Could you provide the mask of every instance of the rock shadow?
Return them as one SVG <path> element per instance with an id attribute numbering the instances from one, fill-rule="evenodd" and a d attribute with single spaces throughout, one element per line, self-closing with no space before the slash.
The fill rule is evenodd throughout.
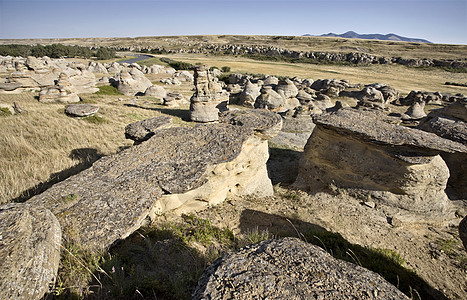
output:
<path id="1" fill-rule="evenodd" d="M 102 271 L 95 271 L 94 276 L 100 281 L 94 280 L 90 285 L 90 293 L 83 299 L 190 299 L 191 294 L 203 272 L 210 263 L 205 256 L 201 255 L 198 249 L 189 246 L 178 236 L 174 234 L 173 227 L 165 229 L 142 228 L 114 246 L 100 265 Z"/>
<path id="2" fill-rule="evenodd" d="M 242 212 L 240 219 L 240 228 L 242 233 L 247 235 L 256 232 L 263 233 L 267 232 L 275 238 L 282 237 L 297 237 L 309 243 L 313 244 L 322 248 L 334 257 L 343 260 L 356 264 L 373 271 L 379 274 L 392 284 L 398 288 L 404 293 L 413 299 L 447 299 L 441 292 L 432 287 L 413 271 L 403 267 L 403 259 L 395 252 L 389 250 L 368 248 L 355 244 L 350 243 L 338 233 L 331 232 L 318 225 L 291 218 L 248 209 Z"/>
<path id="3" fill-rule="evenodd" d="M 298 171 L 299 161 L 301 156 L 303 152 L 298 151 L 290 149 L 286 149 L 273 147 L 269 147 L 269 152 L 270 156 L 267 165 L 268 173 L 273 185 L 280 184 L 287 186 L 293 183 L 298 175 Z"/>
<path id="4" fill-rule="evenodd" d="M 24 202 L 30 198 L 43 192 L 55 184 L 66 179 L 71 176 L 75 175 L 84 170 L 90 167 L 93 163 L 105 155 L 99 153 L 97 149 L 89 148 L 79 148 L 71 151 L 69 158 L 80 161 L 79 163 L 72 167 L 61 171 L 56 173 L 51 174 L 48 180 L 40 183 L 33 187 L 24 191 L 16 198 L 12 199 L 12 202 Z"/>
<path id="5" fill-rule="evenodd" d="M 191 122 L 190 113 L 189 109 L 175 109 L 165 108 L 149 107 L 145 107 L 140 105 L 134 104 L 124 104 L 125 106 L 148 110 L 157 111 L 164 114 L 173 116 L 181 118 L 183 121 L 187 122 Z"/>

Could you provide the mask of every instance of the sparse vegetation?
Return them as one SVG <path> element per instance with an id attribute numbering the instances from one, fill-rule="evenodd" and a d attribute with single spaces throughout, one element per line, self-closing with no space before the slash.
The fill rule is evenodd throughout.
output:
<path id="1" fill-rule="evenodd" d="M 95 92 L 96 95 L 121 95 L 123 94 L 119 92 L 118 89 L 113 86 L 109 85 L 107 86 L 102 86 L 98 87 L 99 91 Z"/>
<path id="2" fill-rule="evenodd" d="M 3 116 L 8 116 L 12 115 L 11 111 L 6 107 L 0 107 L 0 117 Z"/>
<path id="3" fill-rule="evenodd" d="M 0 55 L 7 56 L 19 56 L 26 57 L 31 56 L 40 57 L 47 56 L 52 58 L 69 57 L 73 57 L 90 58 L 95 55 L 99 59 L 109 59 L 115 57 L 115 50 L 110 48 L 102 47 L 96 51 L 92 51 L 89 47 L 65 45 L 61 44 L 39 45 L 31 46 L 33 45 L 25 45 L 9 44 L 7 45 L 0 45 Z"/>
<path id="4" fill-rule="evenodd" d="M 193 69 L 194 66 L 192 64 L 184 62 L 178 61 L 173 60 L 165 57 L 163 57 L 159 60 L 167 64 L 171 67 L 177 70 L 189 70 Z"/>

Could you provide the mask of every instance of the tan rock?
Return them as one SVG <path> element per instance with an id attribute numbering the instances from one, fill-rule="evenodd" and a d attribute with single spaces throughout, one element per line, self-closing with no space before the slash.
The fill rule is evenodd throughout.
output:
<path id="1" fill-rule="evenodd" d="M 0 206 L 0 273 L 0 299 L 41 299 L 54 283 L 58 269 L 60 257 L 61 231 L 58 221 L 47 208 L 31 206 L 27 204 L 11 203 Z"/>

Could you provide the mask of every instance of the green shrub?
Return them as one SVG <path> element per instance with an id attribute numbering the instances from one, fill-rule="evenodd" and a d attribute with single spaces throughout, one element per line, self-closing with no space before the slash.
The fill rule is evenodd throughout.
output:
<path id="1" fill-rule="evenodd" d="M 110 48 L 104 48 L 100 47 L 96 52 L 96 58 L 99 60 L 106 60 L 110 59 L 115 58 L 115 50 Z"/>
<path id="2" fill-rule="evenodd" d="M 231 68 L 228 66 L 223 66 L 221 69 L 222 72 L 227 73 L 231 71 Z"/>
<path id="3" fill-rule="evenodd" d="M 8 116 L 12 115 L 11 111 L 6 107 L 0 107 L 0 116 Z"/>
<path id="4" fill-rule="evenodd" d="M 95 94 L 100 95 L 121 95 L 123 94 L 119 92 L 118 89 L 113 86 L 109 86 L 111 85 L 107 86 L 102 86 L 98 87 L 99 91 L 95 92 Z"/>
<path id="5" fill-rule="evenodd" d="M 178 61 L 173 60 L 168 58 L 163 57 L 159 59 L 161 61 L 168 64 L 168 65 L 177 70 L 192 70 L 194 66 L 195 65 L 193 65 L 189 63 Z"/>

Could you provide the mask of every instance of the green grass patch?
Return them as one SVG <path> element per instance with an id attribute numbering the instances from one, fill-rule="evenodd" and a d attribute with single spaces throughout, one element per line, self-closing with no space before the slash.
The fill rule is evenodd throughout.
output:
<path id="1" fill-rule="evenodd" d="M 92 115 L 90 116 L 82 117 L 81 119 L 93 124 L 103 124 L 109 122 L 104 117 L 96 115 Z"/>
<path id="2" fill-rule="evenodd" d="M 12 114 L 10 110 L 6 107 L 0 107 L 0 116 L 11 116 Z"/>
<path id="3" fill-rule="evenodd" d="M 137 63 L 142 66 L 144 65 L 149 67 L 155 64 L 156 65 L 170 66 L 169 65 L 169 64 L 161 60 L 161 59 L 157 57 L 153 57 L 145 60 L 139 61 Z"/>
<path id="4" fill-rule="evenodd" d="M 100 95 L 124 95 L 118 91 L 118 89 L 113 86 L 107 85 L 106 86 L 102 86 L 98 87 L 99 91 L 98 91 L 93 94 Z"/>

